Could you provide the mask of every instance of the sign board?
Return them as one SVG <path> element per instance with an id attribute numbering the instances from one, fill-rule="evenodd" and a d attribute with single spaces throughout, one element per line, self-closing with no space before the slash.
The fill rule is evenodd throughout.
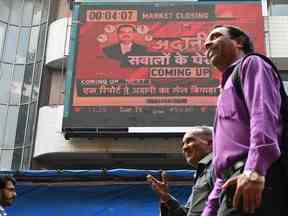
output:
<path id="1" fill-rule="evenodd" d="M 74 7 L 74 23 L 72 27 L 72 41 L 74 31 L 74 39 L 70 52 L 68 68 L 71 79 L 66 82 L 66 96 L 63 126 L 64 131 L 80 129 L 84 131 L 104 128 L 109 129 L 136 127 L 187 127 L 201 124 L 212 125 L 216 101 L 219 93 L 219 73 L 210 67 L 203 45 L 208 32 L 216 25 L 236 25 L 248 32 L 254 42 L 257 51 L 264 53 L 264 26 L 260 3 L 218 3 L 214 2 L 204 3 L 195 2 L 155 3 L 125 3 L 89 3 L 79 3 L 78 7 Z"/>

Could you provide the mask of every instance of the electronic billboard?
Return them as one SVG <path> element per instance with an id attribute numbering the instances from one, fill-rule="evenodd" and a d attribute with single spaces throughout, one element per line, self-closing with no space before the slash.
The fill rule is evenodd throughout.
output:
<path id="1" fill-rule="evenodd" d="M 219 72 L 210 67 L 203 48 L 204 42 L 208 32 L 216 25 L 236 25 L 248 32 L 254 42 L 257 51 L 264 53 L 264 23 L 261 11 L 261 4 L 256 2 L 244 3 L 239 2 L 227 3 L 208 2 L 204 3 L 195 2 L 155 3 L 105 3 L 79 3 L 74 6 L 70 51 L 68 63 L 63 124 L 63 131 L 69 133 L 69 131 L 93 131 L 97 129 L 119 130 L 132 127 L 187 127 L 198 124 L 212 125 L 216 102 L 219 91 L 219 82 L 221 78 Z"/>

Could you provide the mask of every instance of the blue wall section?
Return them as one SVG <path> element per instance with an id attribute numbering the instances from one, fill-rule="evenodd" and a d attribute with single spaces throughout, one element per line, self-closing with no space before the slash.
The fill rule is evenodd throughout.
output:
<path id="1" fill-rule="evenodd" d="M 138 184 L 136 185 L 119 185 L 97 186 L 27 186 L 17 185 L 17 193 L 18 197 L 13 206 L 7 209 L 8 215 L 13 216 L 71 216 L 75 215 L 88 216 L 155 216 L 159 216 L 159 200 L 148 184 Z M 184 204 L 191 191 L 191 186 L 170 186 L 170 192 Z"/>

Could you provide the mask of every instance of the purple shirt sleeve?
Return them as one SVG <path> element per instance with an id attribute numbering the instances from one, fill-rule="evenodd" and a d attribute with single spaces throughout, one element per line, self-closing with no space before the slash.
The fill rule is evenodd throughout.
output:
<path id="1" fill-rule="evenodd" d="M 281 120 L 280 115 L 281 97 L 279 89 L 280 87 L 280 82 L 276 76 L 271 66 L 258 56 L 250 56 L 244 61 L 242 71 L 243 91 L 247 107 L 250 114 L 250 145 L 247 159 L 244 170 L 252 170 L 257 172 L 262 175 L 266 175 L 267 171 L 273 162 L 277 160 L 280 156 L 279 141 L 279 136 L 281 133 Z"/>
<path id="2" fill-rule="evenodd" d="M 220 191 L 221 193 L 223 183 L 224 183 L 222 179 L 218 178 L 217 178 L 214 184 L 214 186 L 208 198 L 207 204 L 206 205 L 201 215 L 202 216 L 213 216 L 217 215 L 217 211 L 219 207 L 219 201 Z"/>

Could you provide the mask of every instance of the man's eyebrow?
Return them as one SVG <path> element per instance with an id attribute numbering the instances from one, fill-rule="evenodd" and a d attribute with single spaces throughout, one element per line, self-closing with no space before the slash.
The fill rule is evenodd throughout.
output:
<path id="1" fill-rule="evenodd" d="M 194 136 L 190 136 L 186 138 L 183 140 L 183 143 L 187 143 L 188 141 L 195 140 L 195 137 Z"/>
<path id="2" fill-rule="evenodd" d="M 212 33 L 209 37 L 209 38 L 213 38 L 217 36 L 222 36 L 223 34 L 219 32 L 216 32 Z"/>

